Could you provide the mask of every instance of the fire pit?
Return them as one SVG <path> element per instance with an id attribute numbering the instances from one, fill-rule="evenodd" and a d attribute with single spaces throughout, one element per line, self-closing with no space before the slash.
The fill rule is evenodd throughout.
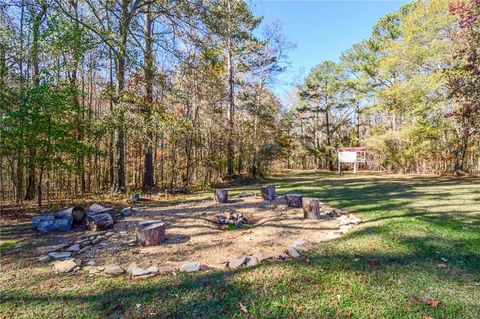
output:
<path id="1" fill-rule="evenodd" d="M 229 228 L 234 227 L 239 228 L 251 225 L 253 224 L 253 219 L 251 215 L 246 213 L 246 214 L 239 212 L 235 210 L 231 210 L 222 214 L 217 217 L 217 223 L 224 228 Z"/>

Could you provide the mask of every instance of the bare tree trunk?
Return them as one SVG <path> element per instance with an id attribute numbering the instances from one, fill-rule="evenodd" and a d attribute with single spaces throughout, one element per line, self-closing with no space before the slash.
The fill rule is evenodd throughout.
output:
<path id="1" fill-rule="evenodd" d="M 330 108 L 326 107 L 325 112 L 326 127 L 327 143 L 328 149 L 326 153 L 327 157 L 327 165 L 329 170 L 332 171 L 334 170 L 332 158 L 331 147 L 331 137 L 330 126 L 329 113 L 329 109 Z"/>
<path id="2" fill-rule="evenodd" d="M 153 136 L 150 119 L 152 110 L 151 111 L 153 100 L 153 84 L 154 70 L 152 48 L 153 39 L 152 38 L 152 26 L 153 24 L 151 10 L 151 4 L 148 4 L 145 11 L 145 27 L 144 33 L 145 39 L 144 60 L 145 91 L 146 89 L 145 105 L 144 116 L 145 114 L 147 137 L 147 141 L 144 154 L 144 165 L 143 188 L 148 189 L 154 186 L 153 146 L 152 148 Z"/>
<path id="3" fill-rule="evenodd" d="M 234 125 L 234 113 L 235 109 L 234 100 L 234 80 L 233 57 L 233 49 L 232 26 L 231 27 L 232 20 L 231 5 L 230 0 L 227 0 L 228 27 L 227 34 L 227 61 L 228 83 L 228 100 L 229 104 L 228 113 L 228 119 L 227 142 L 227 175 L 231 177 L 234 173 L 234 147 L 233 143 Z"/>
<path id="4" fill-rule="evenodd" d="M 43 2 L 40 4 L 41 8 L 33 17 L 32 31 L 33 35 L 32 43 L 31 54 L 33 69 L 33 82 L 36 87 L 40 84 L 39 54 L 40 28 L 42 22 L 47 10 L 47 3 Z M 35 164 L 36 150 L 32 148 L 29 153 L 28 163 L 28 181 L 25 199 L 30 200 L 34 199 L 35 194 L 36 169 Z"/>
<path id="5" fill-rule="evenodd" d="M 119 40 L 119 49 L 117 53 L 117 92 L 116 96 L 117 107 L 120 107 L 118 118 L 118 123 L 115 129 L 115 173 L 114 177 L 113 190 L 117 192 L 123 192 L 126 190 L 125 167 L 125 141 L 124 112 L 122 109 L 121 103 L 123 99 L 125 84 L 125 73 L 127 42 L 129 16 L 128 9 L 130 0 L 122 0 L 121 5 L 121 11 Z"/>

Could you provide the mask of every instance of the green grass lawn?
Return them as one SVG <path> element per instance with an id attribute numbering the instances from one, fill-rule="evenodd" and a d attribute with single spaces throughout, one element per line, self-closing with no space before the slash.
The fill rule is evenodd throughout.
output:
<path id="1" fill-rule="evenodd" d="M 96 318 L 102 317 L 147 318 L 428 318 L 480 318 L 480 182 L 479 178 L 421 177 L 389 175 L 342 175 L 309 172 L 278 176 L 272 179 L 278 193 L 297 192 L 320 198 L 332 205 L 354 212 L 365 221 L 344 237 L 320 245 L 310 252 L 308 258 L 280 263 L 268 263 L 235 271 L 210 271 L 192 275 L 160 276 L 137 282 L 126 277 L 116 278 L 88 277 L 84 275 L 53 276 L 48 265 L 28 265 L 19 259 L 15 277 L 10 269 L 7 280 L 2 273 L 0 300 L 0 317 L 62 318 L 67 317 Z M 418 299 L 427 298 L 441 303 L 435 308 Z M 253 190 L 257 187 L 245 187 L 237 191 Z M 248 313 L 241 311 L 240 303 L 246 308 Z M 12 261 L 2 260 L 2 265 Z"/>

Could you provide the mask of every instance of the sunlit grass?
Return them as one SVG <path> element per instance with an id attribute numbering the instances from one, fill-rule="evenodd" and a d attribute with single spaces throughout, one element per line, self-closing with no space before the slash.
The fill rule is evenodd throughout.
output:
<path id="1" fill-rule="evenodd" d="M 278 193 L 298 192 L 319 198 L 334 206 L 355 212 L 365 221 L 344 237 L 318 246 L 305 258 L 282 263 L 262 264 L 257 267 L 233 271 L 213 271 L 190 275 L 160 276 L 137 282 L 126 277 L 116 278 L 87 277 L 83 275 L 54 276 L 47 265 L 16 269 L 17 275 L 1 281 L 0 314 L 10 317 L 42 318 L 46 317 L 205 318 L 338 318 L 477 318 L 480 311 L 480 185 L 479 179 L 461 179 L 441 177 L 419 177 L 388 175 L 343 175 L 309 172 L 278 176 L 268 182 L 276 184 Z M 210 191 L 159 204 L 166 205 L 181 203 L 182 199 L 194 200 L 212 198 Z M 440 301 L 440 306 L 436 307 L 410 301 L 411 296 L 425 297 Z M 230 195 L 246 192 L 258 192 L 258 185 L 236 188 Z M 249 313 L 242 312 L 239 303 L 245 306 Z"/>

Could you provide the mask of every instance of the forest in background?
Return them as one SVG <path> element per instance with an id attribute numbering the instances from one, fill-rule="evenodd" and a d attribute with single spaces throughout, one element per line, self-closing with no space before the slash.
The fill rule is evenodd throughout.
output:
<path id="1" fill-rule="evenodd" d="M 21 200 L 60 198 L 100 192 L 158 188 L 207 187 L 213 183 L 240 175 L 263 176 L 278 168 L 336 169 L 336 148 L 343 146 L 367 146 L 369 151 L 368 169 L 386 169 L 406 173 L 480 173 L 480 0 L 456 1 L 443 0 L 415 1 L 382 18 L 373 29 L 372 36 L 343 53 L 339 62 L 326 61 L 319 64 L 292 93 L 290 103 L 283 103 L 271 90 L 278 75 L 288 67 L 287 52 L 295 47 L 282 33 L 281 24 L 272 22 L 263 30 L 258 30 L 262 18 L 253 15 L 246 2 L 233 0 L 183 0 L 173 1 L 151 0 L 9 0 L 0 2 L 0 165 L 1 200 Z"/>

